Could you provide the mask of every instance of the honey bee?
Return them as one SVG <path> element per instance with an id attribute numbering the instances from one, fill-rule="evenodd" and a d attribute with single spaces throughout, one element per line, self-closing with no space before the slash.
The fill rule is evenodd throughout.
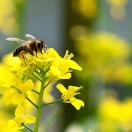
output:
<path id="1" fill-rule="evenodd" d="M 34 55 L 34 51 L 35 52 L 37 56 L 37 52 L 43 53 L 42 52 L 43 49 L 45 53 L 47 49 L 48 48 L 46 44 L 43 40 L 39 40 L 34 37 L 33 35 L 27 34 L 24 36 L 29 39 L 27 40 L 28 41 L 17 38 L 12 37 L 10 38 L 6 38 L 6 40 L 10 41 L 14 41 L 21 44 L 21 45 L 16 48 L 13 53 L 13 57 L 18 56 L 21 58 L 24 58 L 24 55 L 28 53 L 31 53 L 29 54 Z"/>

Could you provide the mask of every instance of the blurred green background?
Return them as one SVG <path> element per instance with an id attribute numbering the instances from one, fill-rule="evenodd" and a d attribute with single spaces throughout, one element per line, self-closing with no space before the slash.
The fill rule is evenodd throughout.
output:
<path id="1" fill-rule="evenodd" d="M 0 56 L 1 58 L 6 54 L 12 51 L 17 45 L 14 43 L 11 44 L 6 42 L 5 38 L 15 36 L 24 39 L 26 32 L 46 41 L 48 46 L 54 48 L 62 55 L 64 55 L 67 49 L 75 55 L 74 58 L 83 68 L 82 72 L 75 72 L 71 80 L 63 82 L 67 85 L 83 86 L 80 97 L 85 103 L 85 107 L 78 111 L 75 110 L 72 106 L 64 104 L 65 105 L 59 107 L 60 111 L 56 111 L 53 109 L 53 115 L 49 116 L 54 119 L 49 121 L 52 125 L 44 131 L 51 132 L 57 132 L 132 132 L 132 51 L 132 19 L 131 15 L 132 5 L 132 0 L 59 0 L 0 0 Z M 0 126 L 4 126 L 3 125 L 0 121 Z M 0 111 L 3 111 L 1 106 Z"/>

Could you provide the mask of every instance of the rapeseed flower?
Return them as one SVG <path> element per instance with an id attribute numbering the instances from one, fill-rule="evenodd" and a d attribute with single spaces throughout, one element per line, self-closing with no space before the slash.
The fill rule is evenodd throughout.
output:
<path id="1" fill-rule="evenodd" d="M 13 128 L 21 129 L 25 128 L 31 131 L 33 131 L 33 130 L 32 130 L 26 126 L 26 124 L 35 123 L 34 127 L 34 131 L 38 131 L 42 110 L 42 108 L 48 105 L 53 104 L 60 102 L 62 102 L 62 99 L 66 103 L 71 103 L 78 111 L 83 105 L 84 107 L 84 102 L 81 100 L 75 98 L 74 96 L 78 94 L 79 87 L 71 86 L 68 87 L 67 91 L 62 84 L 58 84 L 57 87 L 62 93 L 62 97 L 61 99 L 54 101 L 54 98 L 51 93 L 53 88 L 52 86 L 55 81 L 62 79 L 68 79 L 72 76 L 71 75 L 73 69 L 81 71 L 82 69 L 76 62 L 72 60 L 73 54 L 69 54 L 67 50 L 66 53 L 64 57 L 62 57 L 52 48 L 50 48 L 45 51 L 46 50 L 39 50 L 31 54 L 27 52 L 21 57 L 17 56 L 18 57 L 15 57 L 8 55 L 3 58 L 2 63 L 0 66 L 0 68 L 2 71 L 0 74 L 2 78 L 0 82 L 1 87 L 6 88 L 4 95 L 4 99 L 6 104 L 13 104 L 18 105 L 15 112 L 15 118 L 9 121 L 9 125 Z M 36 121 L 34 117 L 30 116 L 25 116 L 24 113 L 24 108 L 22 107 L 27 107 L 25 113 L 31 113 L 33 109 L 34 110 L 32 106 L 37 109 L 36 117 Z M 17 65 L 13 65 L 16 64 L 17 62 Z M 35 83 L 35 88 L 34 86 Z"/>
<path id="2" fill-rule="evenodd" d="M 1 111 L 0 114 L 0 120 L 1 118 L 0 123 L 0 132 L 20 132 L 20 131 L 13 128 L 11 128 L 7 125 L 10 117 L 11 116 L 7 115 L 9 114 L 3 111 Z"/>
<path id="3" fill-rule="evenodd" d="M 80 90 L 80 87 L 73 86 L 69 86 L 67 90 L 62 84 L 59 84 L 58 83 L 57 88 L 62 94 L 62 98 L 65 104 L 66 103 L 71 103 L 78 111 L 81 107 L 82 106 L 83 107 L 84 106 L 84 102 L 81 100 L 75 98 L 74 96 L 80 93 L 77 91 Z"/>
<path id="4" fill-rule="evenodd" d="M 15 118 L 10 120 L 9 121 L 9 125 L 11 128 L 22 129 L 24 128 L 24 125 L 29 124 L 35 123 L 35 117 L 28 115 L 24 115 L 24 107 L 23 109 L 22 105 L 18 105 L 15 112 Z"/>
<path id="5" fill-rule="evenodd" d="M 81 70 L 83 69 L 74 61 L 70 59 L 73 57 L 73 54 L 68 55 L 68 51 L 66 51 L 66 53 L 64 57 L 65 58 L 60 58 L 53 61 L 52 66 L 51 64 L 50 69 L 48 73 L 49 77 L 50 80 L 53 81 L 61 79 L 69 79 L 71 78 L 71 74 L 72 70 L 70 69 Z"/>
<path id="6" fill-rule="evenodd" d="M 5 95 L 4 99 L 5 97 L 5 103 L 8 104 L 12 103 L 15 104 L 19 104 L 23 102 L 25 98 L 26 99 L 28 96 L 27 91 L 31 91 L 33 89 L 34 85 L 32 81 L 33 80 L 28 80 L 22 83 L 23 82 L 16 82 L 15 85 L 13 85 L 6 91 L 4 97 Z"/>

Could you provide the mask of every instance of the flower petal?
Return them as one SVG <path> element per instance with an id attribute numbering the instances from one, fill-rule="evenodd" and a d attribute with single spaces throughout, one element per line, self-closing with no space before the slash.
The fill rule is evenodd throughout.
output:
<path id="1" fill-rule="evenodd" d="M 19 104 L 23 102 L 25 98 L 25 95 L 21 93 L 17 93 L 13 95 L 12 99 L 12 103 L 15 104 Z"/>
<path id="2" fill-rule="evenodd" d="M 63 93 L 67 92 L 67 89 L 61 84 L 59 84 L 56 86 L 59 91 L 63 94 Z"/>
<path id="3" fill-rule="evenodd" d="M 82 69 L 76 62 L 72 60 L 68 60 L 70 64 L 70 68 L 75 69 L 81 71 Z"/>
<path id="4" fill-rule="evenodd" d="M 58 77 L 61 79 L 70 79 L 71 77 L 71 73 L 66 73 L 60 76 Z"/>
<path id="5" fill-rule="evenodd" d="M 15 127 L 16 127 L 16 121 L 13 119 L 12 119 L 8 121 L 8 126 L 12 128 Z"/>
<path id="6" fill-rule="evenodd" d="M 82 107 L 80 106 L 84 107 L 84 102 L 81 100 L 77 99 L 73 97 L 73 98 L 70 99 L 71 104 L 78 110 Z"/>
<path id="7" fill-rule="evenodd" d="M 30 115 L 26 115 L 28 116 L 25 116 L 25 122 L 29 124 L 34 123 L 35 123 L 36 118 Z"/>
<path id="8" fill-rule="evenodd" d="M 81 88 L 79 87 L 73 86 L 69 86 L 68 89 L 68 90 L 72 92 L 76 92 Z"/>
<path id="9" fill-rule="evenodd" d="M 15 116 L 18 118 L 22 116 L 24 113 L 24 109 L 22 105 L 20 105 L 22 104 L 18 105 L 15 112 Z"/>
<path id="10" fill-rule="evenodd" d="M 20 85 L 20 89 L 22 93 L 23 91 L 23 93 L 27 91 L 30 91 L 34 86 L 34 84 L 32 80 L 27 80 L 25 83 Z"/>

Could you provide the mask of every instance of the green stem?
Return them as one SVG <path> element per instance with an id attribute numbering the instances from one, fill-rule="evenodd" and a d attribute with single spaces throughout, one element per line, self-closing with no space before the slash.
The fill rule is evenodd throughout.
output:
<path id="1" fill-rule="evenodd" d="M 34 131 L 32 130 L 26 126 L 25 125 L 21 125 L 23 126 L 28 130 L 32 132 Z"/>
<path id="2" fill-rule="evenodd" d="M 40 121 L 41 120 L 42 108 L 43 96 L 44 88 L 45 80 L 43 79 L 45 79 L 43 76 L 41 83 L 41 87 L 39 95 L 38 106 L 36 117 L 35 127 L 34 128 L 34 132 L 38 132 Z"/>
<path id="3" fill-rule="evenodd" d="M 52 82 L 50 80 L 49 82 L 45 84 L 44 89 Z"/>
<path id="4" fill-rule="evenodd" d="M 60 102 L 64 101 L 62 100 L 64 99 L 60 99 L 58 100 L 57 100 L 53 102 L 43 104 L 42 107 L 43 107 L 53 104 Z"/>
<path id="5" fill-rule="evenodd" d="M 42 81 L 39 77 L 32 73 L 33 76 L 40 81 Z"/>
<path id="6" fill-rule="evenodd" d="M 39 108 L 33 101 L 28 98 L 26 98 L 28 101 L 38 109 Z"/>
<path id="7" fill-rule="evenodd" d="M 35 70 L 36 73 L 41 77 L 42 77 L 39 71 L 37 70 Z"/>
<path id="8" fill-rule="evenodd" d="M 39 92 L 33 89 L 30 91 L 32 91 L 37 94 L 39 95 Z"/>

